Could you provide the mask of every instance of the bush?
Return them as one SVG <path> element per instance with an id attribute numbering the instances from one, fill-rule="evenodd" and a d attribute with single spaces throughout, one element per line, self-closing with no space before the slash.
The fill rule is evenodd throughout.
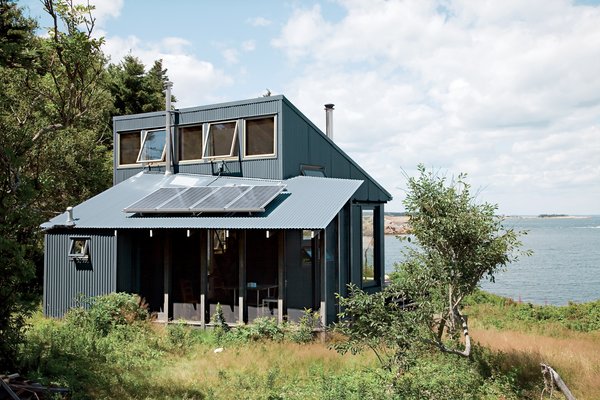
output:
<path id="1" fill-rule="evenodd" d="M 289 324 L 289 336 L 290 340 L 296 343 L 302 344 L 311 342 L 314 338 L 314 331 L 318 326 L 320 322 L 320 316 L 318 312 L 314 312 L 310 309 L 305 309 L 303 315 L 300 320 L 298 324 Z"/>

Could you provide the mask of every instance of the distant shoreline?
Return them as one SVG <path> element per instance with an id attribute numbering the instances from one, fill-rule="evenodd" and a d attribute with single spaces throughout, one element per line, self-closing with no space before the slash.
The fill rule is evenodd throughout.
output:
<path id="1" fill-rule="evenodd" d="M 590 216 L 567 215 L 547 215 L 541 214 L 543 215 L 531 216 L 509 215 L 505 216 L 505 218 L 520 219 L 588 219 L 592 217 Z"/>

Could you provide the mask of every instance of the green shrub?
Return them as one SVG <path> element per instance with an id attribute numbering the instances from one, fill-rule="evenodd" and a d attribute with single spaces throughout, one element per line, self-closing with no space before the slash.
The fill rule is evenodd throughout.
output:
<path id="1" fill-rule="evenodd" d="M 289 336 L 290 340 L 296 343 L 302 344 L 311 342 L 314 338 L 314 331 L 318 326 L 320 322 L 320 316 L 318 312 L 314 312 L 310 309 L 305 309 L 303 315 L 300 319 L 299 324 L 289 324 Z"/>

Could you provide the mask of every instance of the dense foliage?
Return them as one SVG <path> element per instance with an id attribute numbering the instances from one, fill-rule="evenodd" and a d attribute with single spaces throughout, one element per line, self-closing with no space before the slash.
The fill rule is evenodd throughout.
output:
<path id="1" fill-rule="evenodd" d="M 53 216 L 109 187 L 111 183 L 112 137 L 111 116 L 121 112 L 153 111 L 163 108 L 163 83 L 168 79 L 159 60 L 146 74 L 142 63 L 130 55 L 120 66 L 109 66 L 102 50 L 103 39 L 94 36 L 93 7 L 76 4 L 69 0 L 43 0 L 43 7 L 52 22 L 40 37 L 36 35 L 37 24 L 25 15 L 15 1 L 0 0 L 0 124 L 0 271 L 0 365 L 9 368 L 22 332 L 23 318 L 39 298 L 43 266 L 43 245 L 39 225 Z M 129 73 L 124 67 L 135 63 L 135 79 L 128 79 Z M 138 77 L 142 82 L 142 90 L 138 90 L 135 81 Z"/>
<path id="2" fill-rule="evenodd" d="M 473 362 L 435 352 L 423 352 L 408 372 L 399 376 L 395 372 L 379 369 L 372 358 L 366 356 L 342 357 L 312 338 L 317 320 L 314 313 L 308 310 L 301 322 L 278 325 L 273 318 L 260 318 L 254 325 L 240 326 L 218 334 L 212 330 L 195 329 L 182 323 L 176 323 L 166 326 L 152 323 L 144 305 L 137 296 L 119 293 L 88 300 L 89 308 L 73 308 L 63 320 L 47 319 L 36 313 L 20 353 L 20 372 L 45 384 L 54 384 L 71 389 L 72 399 L 93 398 L 130 398 L 295 399 L 475 399 L 518 398 L 520 391 L 510 373 L 497 368 L 494 355 L 479 348 Z M 298 336 L 298 332 L 310 332 L 309 336 Z"/>
<path id="3" fill-rule="evenodd" d="M 536 305 L 529 303 L 520 303 L 513 300 L 481 291 L 477 291 L 467 299 L 468 311 L 471 316 L 476 318 L 479 324 L 485 327 L 493 327 L 497 329 L 542 330 L 549 332 L 556 331 L 557 326 L 573 331 L 584 332 L 600 331 L 600 300 L 581 304 L 571 302 L 566 306 Z"/>

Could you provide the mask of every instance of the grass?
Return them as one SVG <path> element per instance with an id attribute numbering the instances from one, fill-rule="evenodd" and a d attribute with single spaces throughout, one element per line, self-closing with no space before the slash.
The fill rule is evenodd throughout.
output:
<path id="1" fill-rule="evenodd" d="M 513 369 L 518 370 L 520 379 L 531 382 L 541 378 L 539 363 L 550 364 L 561 376 L 577 398 L 600 398 L 600 331 L 597 324 L 600 319 L 600 301 L 583 304 L 571 304 L 562 307 L 552 306 L 537 306 L 517 303 L 507 299 L 482 292 L 470 299 L 471 305 L 467 310 L 470 318 L 470 330 L 474 340 L 491 349 L 500 352 L 499 361 L 505 370 Z"/>
<path id="2" fill-rule="evenodd" d="M 75 309 L 63 320 L 45 319 L 39 313 L 32 319 L 21 354 L 22 374 L 46 384 L 53 383 L 71 388 L 73 399 L 101 399 L 120 398 L 143 399 L 407 399 L 540 399 L 542 385 L 539 363 L 544 361 L 556 369 L 578 398 L 600 398 L 600 331 L 583 329 L 594 319 L 593 311 L 581 319 L 580 325 L 564 310 L 534 310 L 534 315 L 552 315 L 552 318 L 530 318 L 532 310 L 483 293 L 470 300 L 469 314 L 472 337 L 482 345 L 475 345 L 472 360 L 432 351 L 421 353 L 411 368 L 401 375 L 381 369 L 372 352 L 341 355 L 329 348 L 329 344 L 313 341 L 302 344 L 292 342 L 295 338 L 305 342 L 306 334 L 293 325 L 279 327 L 273 320 L 265 319 L 254 325 L 223 332 L 194 329 L 181 324 L 165 326 L 150 322 L 145 313 L 140 313 L 135 299 L 121 294 L 97 300 L 90 310 Z M 515 314 L 526 321 L 520 324 L 514 322 Z M 573 311 L 581 312 L 579 307 L 570 306 Z M 304 320 L 310 325 L 311 317 Z"/>

